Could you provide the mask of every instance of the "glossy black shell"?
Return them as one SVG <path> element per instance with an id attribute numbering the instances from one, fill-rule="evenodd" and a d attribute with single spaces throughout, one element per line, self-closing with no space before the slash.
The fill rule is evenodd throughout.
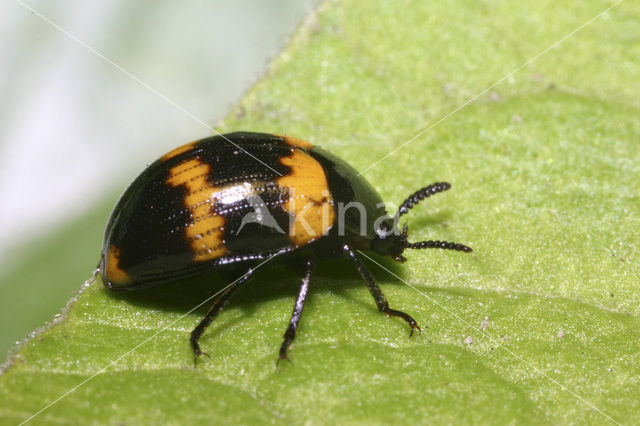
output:
<path id="1" fill-rule="evenodd" d="M 343 241 L 367 250 L 375 235 L 373 221 L 386 214 L 381 198 L 372 186 L 349 165 L 335 155 L 296 138 L 261 133 L 237 132 L 207 138 L 177 148 L 148 166 L 127 188 L 115 206 L 105 231 L 100 267 L 104 284 L 113 289 L 131 289 L 159 284 L 197 273 L 209 268 L 241 263 L 252 263 L 276 255 L 282 255 L 302 249 L 324 250 Z M 293 194 L 312 199 L 318 208 L 332 209 L 332 219 L 317 236 L 306 235 L 302 232 L 288 232 L 296 213 L 291 207 Z M 247 215 L 254 215 L 264 207 L 273 220 L 268 227 L 258 221 L 246 221 Z M 340 208 L 355 200 L 366 209 L 366 223 L 361 224 L 361 216 L 356 209 L 343 209 L 343 218 L 339 218 Z"/>

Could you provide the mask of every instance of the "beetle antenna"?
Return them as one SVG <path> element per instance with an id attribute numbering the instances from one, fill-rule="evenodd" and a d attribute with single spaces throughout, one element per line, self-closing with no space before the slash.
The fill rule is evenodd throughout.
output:
<path id="1" fill-rule="evenodd" d="M 445 241 L 432 240 L 412 243 L 405 240 L 402 244 L 405 249 L 419 249 L 434 248 L 468 252 L 466 253 L 474 251 L 471 247 L 461 244 L 453 242 Z"/>
<path id="2" fill-rule="evenodd" d="M 419 203 L 425 199 L 437 193 L 445 191 L 451 188 L 451 185 L 447 182 L 437 182 L 427 186 L 420 189 L 409 196 L 400 206 L 397 213 L 396 212 L 396 217 L 399 217 L 405 214 L 412 208 Z"/>

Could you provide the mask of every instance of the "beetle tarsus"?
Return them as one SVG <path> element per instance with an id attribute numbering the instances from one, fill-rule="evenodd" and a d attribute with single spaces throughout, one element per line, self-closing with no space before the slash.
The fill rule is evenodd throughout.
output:
<path id="1" fill-rule="evenodd" d="M 422 331 L 420 327 L 416 324 L 418 323 L 415 323 L 411 325 L 411 329 L 409 337 L 412 337 L 413 334 L 415 329 L 419 330 L 418 331 L 419 336 L 420 335 Z"/>
<path id="2" fill-rule="evenodd" d="M 401 311 L 391 309 L 387 307 L 383 312 L 389 317 L 398 317 L 404 319 L 408 323 L 411 328 L 409 337 L 413 336 L 415 329 L 417 329 L 419 334 L 421 334 L 421 329 L 418 325 L 416 321 L 409 315 Z"/>
<path id="3" fill-rule="evenodd" d="M 282 354 L 281 352 L 280 355 L 276 362 L 276 367 L 278 367 L 279 366 L 281 361 L 284 361 L 282 360 L 289 362 L 292 366 L 293 364 L 293 363 L 287 355 L 286 353 Z"/>
<path id="4" fill-rule="evenodd" d="M 198 359 L 202 356 L 206 356 L 207 358 L 211 358 L 209 354 L 205 352 L 202 352 L 197 343 L 195 343 L 194 352 L 194 368 L 196 368 Z"/>

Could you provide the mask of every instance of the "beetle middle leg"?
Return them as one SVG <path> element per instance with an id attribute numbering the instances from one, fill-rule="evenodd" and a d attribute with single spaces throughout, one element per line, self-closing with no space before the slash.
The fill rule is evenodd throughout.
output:
<path id="1" fill-rule="evenodd" d="M 190 342 L 195 355 L 194 364 L 202 354 L 207 355 L 201 351 L 198 341 L 201 336 L 207 328 L 223 309 L 240 286 L 244 284 L 253 277 L 255 270 L 256 269 L 250 268 L 244 275 L 234 281 L 215 302 L 206 315 L 191 333 Z"/>
<path id="2" fill-rule="evenodd" d="M 295 337 L 305 302 L 312 271 L 314 267 L 314 263 L 311 259 L 307 259 L 304 263 L 305 272 L 302 281 L 289 325 L 284 335 L 284 340 L 280 348 L 279 357 L 276 363 L 277 364 L 284 359 L 288 360 L 287 351 L 291 343 Z"/>
<path id="3" fill-rule="evenodd" d="M 409 315 L 401 311 L 395 310 L 390 308 L 388 302 L 376 282 L 374 278 L 362 262 L 356 255 L 352 248 L 348 244 L 344 244 L 343 249 L 347 257 L 351 259 L 361 276 L 366 282 L 369 289 L 377 304 L 379 311 L 390 317 L 398 317 L 403 319 L 411 326 L 410 338 L 413 334 L 416 328 L 420 334 L 421 329 L 417 324 L 417 322 Z"/>

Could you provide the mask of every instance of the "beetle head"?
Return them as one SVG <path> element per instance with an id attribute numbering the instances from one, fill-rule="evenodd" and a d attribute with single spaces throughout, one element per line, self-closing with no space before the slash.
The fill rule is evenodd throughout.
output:
<path id="1" fill-rule="evenodd" d="M 381 255 L 389 255 L 395 260 L 401 262 L 407 261 L 402 255 L 405 249 L 418 249 L 435 248 L 469 252 L 473 251 L 471 247 L 461 244 L 452 242 L 435 240 L 430 240 L 418 242 L 409 242 L 407 237 L 408 231 L 408 227 L 405 223 L 402 228 L 402 231 L 398 233 L 397 224 L 400 217 L 426 198 L 432 195 L 449 189 L 452 186 L 446 182 L 438 182 L 421 189 L 410 195 L 400 206 L 393 220 L 389 219 L 384 221 L 380 224 L 380 229 L 376 230 L 377 237 L 371 241 L 370 246 L 371 250 Z"/>

